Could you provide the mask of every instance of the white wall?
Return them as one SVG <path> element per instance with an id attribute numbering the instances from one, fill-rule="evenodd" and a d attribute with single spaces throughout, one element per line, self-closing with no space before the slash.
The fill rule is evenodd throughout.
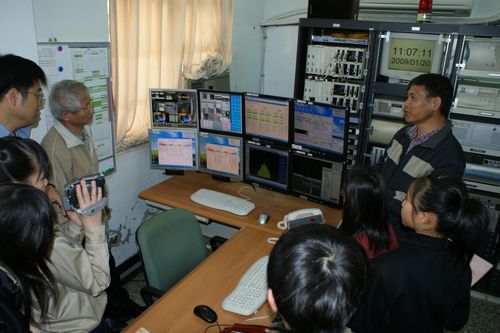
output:
<path id="1" fill-rule="evenodd" d="M 233 62 L 230 70 L 231 90 L 263 93 L 271 95 L 286 96 L 292 97 L 293 93 L 297 36 L 297 25 L 260 27 L 262 21 L 299 11 L 305 12 L 308 0 L 259 0 L 255 1 L 241 0 L 233 0 Z"/>
<path id="2" fill-rule="evenodd" d="M 233 0 L 233 35 L 232 33 L 233 52 L 232 63 L 230 69 L 230 86 L 232 91 L 260 92 L 261 80 L 260 75 L 262 67 L 263 55 L 263 47 L 262 32 L 260 26 L 260 22 L 264 17 L 264 10 L 265 0 Z"/>
<path id="3" fill-rule="evenodd" d="M 107 0 L 32 0 L 35 20 L 36 24 L 36 34 L 38 42 L 44 42 L 53 41 L 54 37 L 59 42 L 108 42 L 108 23 Z"/>

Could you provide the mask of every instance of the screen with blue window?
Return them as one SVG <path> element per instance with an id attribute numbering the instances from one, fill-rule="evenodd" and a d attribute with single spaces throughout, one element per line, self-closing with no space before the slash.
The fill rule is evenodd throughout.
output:
<path id="1" fill-rule="evenodd" d="M 213 174 L 218 176 L 227 177 L 238 180 L 242 180 L 243 176 L 242 172 L 243 168 L 242 159 L 243 161 L 243 142 L 241 137 L 231 136 L 215 133 L 203 132 L 199 131 L 199 171 Z"/>
<path id="2" fill-rule="evenodd" d="M 149 131 L 150 153 L 150 164 L 152 169 L 163 169 L 167 170 L 171 169 L 192 170 L 197 170 L 197 130 L 179 129 L 153 129 Z"/>
<path id="3" fill-rule="evenodd" d="M 288 191 L 289 181 L 289 174 L 290 152 L 288 149 L 282 147 L 266 144 L 262 145 L 252 141 L 245 141 L 245 181 L 273 190 L 283 191 L 284 192 Z"/>
<path id="4" fill-rule="evenodd" d="M 346 141 L 348 120 L 346 110 L 342 107 L 319 103 L 297 100 L 293 100 L 292 104 L 293 116 L 294 120 L 293 141 L 293 145 L 299 145 L 321 152 L 332 154 L 343 155 L 345 152 L 347 140 Z"/>
<path id="5" fill-rule="evenodd" d="M 222 132 L 230 134 L 242 134 L 242 94 L 231 92 L 224 92 L 198 89 L 198 98 L 200 119 L 199 124 L 201 130 L 210 130 Z"/>

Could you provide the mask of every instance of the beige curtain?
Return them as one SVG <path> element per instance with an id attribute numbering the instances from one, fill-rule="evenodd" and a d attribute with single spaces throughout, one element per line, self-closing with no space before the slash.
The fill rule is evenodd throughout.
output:
<path id="1" fill-rule="evenodd" d="M 149 88 L 185 88 L 187 79 L 196 79 L 216 75 L 227 71 L 231 62 L 232 0 L 109 0 L 110 21 L 111 61 L 113 84 L 113 97 L 116 113 L 116 135 L 117 149 L 121 150 L 145 141 L 150 121 L 148 92 Z"/>

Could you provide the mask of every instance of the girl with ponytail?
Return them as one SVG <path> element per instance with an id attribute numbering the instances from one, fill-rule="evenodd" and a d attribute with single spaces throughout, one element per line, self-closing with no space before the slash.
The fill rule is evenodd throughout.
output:
<path id="1" fill-rule="evenodd" d="M 466 324 L 469 316 L 471 273 L 469 262 L 487 226 L 488 212 L 478 200 L 470 198 L 462 181 L 453 177 L 430 175 L 415 180 L 409 188 L 407 197 L 402 204 L 401 215 L 403 224 L 415 231 L 408 234 L 407 242 L 395 251 L 383 255 L 373 260 L 372 274 L 364 300 L 352 320 L 350 326 L 356 333 L 371 332 L 443 332 L 444 328 L 455 332 Z"/>

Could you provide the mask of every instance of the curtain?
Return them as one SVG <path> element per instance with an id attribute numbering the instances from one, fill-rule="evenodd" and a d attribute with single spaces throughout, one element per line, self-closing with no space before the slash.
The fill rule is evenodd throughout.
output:
<path id="1" fill-rule="evenodd" d="M 232 0 L 109 0 L 110 34 L 113 100 L 116 112 L 116 139 L 118 151 L 134 146 L 147 140 L 147 130 L 150 126 L 149 103 L 148 88 L 168 88 L 177 89 L 186 87 L 187 79 L 207 78 L 227 71 L 231 63 L 232 9 Z"/>

